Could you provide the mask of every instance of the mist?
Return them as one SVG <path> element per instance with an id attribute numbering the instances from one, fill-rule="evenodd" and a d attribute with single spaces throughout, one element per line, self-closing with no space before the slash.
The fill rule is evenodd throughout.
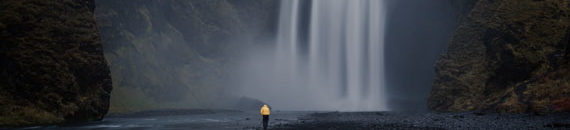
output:
<path id="1" fill-rule="evenodd" d="M 264 46 L 261 41 L 272 39 L 273 15 L 276 11 L 276 2 L 268 0 L 224 1 L 160 1 L 147 0 L 143 1 L 99 1 L 95 12 L 103 43 L 105 56 L 110 65 L 114 89 L 112 93 L 110 111 L 115 112 L 144 111 L 142 110 L 187 108 L 202 109 L 238 109 L 241 105 L 241 101 L 256 103 L 257 101 L 232 93 L 238 87 L 230 83 L 229 75 L 233 72 L 232 68 L 243 50 L 252 46 Z"/>
<path id="2" fill-rule="evenodd" d="M 105 57 L 110 62 L 115 91 L 111 99 L 111 111 L 125 111 L 170 108 L 191 108 L 228 109 L 248 107 L 242 104 L 259 105 L 265 103 L 278 110 L 347 111 L 396 111 L 401 110 L 424 111 L 434 75 L 433 65 L 446 46 L 456 26 L 458 19 L 449 1 L 389 0 L 369 0 L 347 1 L 343 0 L 311 1 L 303 0 L 281 1 L 264 0 L 266 1 L 217 1 L 213 2 L 189 1 L 144 1 L 131 4 L 133 2 L 107 1 L 99 2 L 96 12 L 105 49 Z M 224 8 L 224 10 L 210 10 L 213 8 Z"/>
<path id="3" fill-rule="evenodd" d="M 400 111 L 427 111 L 427 98 L 431 90 L 435 74 L 434 66 L 440 55 L 444 53 L 460 20 L 457 6 L 453 6 L 452 3 L 471 2 L 467 0 L 461 1 L 438 0 L 434 1 L 410 0 L 389 0 L 388 6 L 385 54 L 386 58 L 386 77 L 388 105 L 391 110 Z"/>
<path id="4" fill-rule="evenodd" d="M 382 1 L 361 1 L 349 2 L 340 0 L 336 1 L 315 1 L 303 2 L 295 0 L 291 1 L 280 1 L 279 25 L 277 29 L 276 45 L 272 48 L 264 49 L 270 51 L 256 51 L 244 60 L 239 69 L 239 77 L 241 92 L 272 105 L 277 109 L 290 110 L 331 110 L 358 111 L 387 110 L 383 96 L 383 62 L 383 35 L 385 8 Z"/>
<path id="5" fill-rule="evenodd" d="M 430 91 L 435 71 L 432 67 L 441 54 L 445 53 L 445 49 L 459 21 L 458 13 L 450 1 L 420 1 L 416 0 L 370 1 L 363 0 L 351 2 L 341 1 L 281 1 L 279 19 L 274 46 L 252 49 L 240 59 L 235 75 L 240 94 L 258 99 L 274 106 L 278 109 L 291 110 L 376 111 L 427 111 L 426 101 Z"/>

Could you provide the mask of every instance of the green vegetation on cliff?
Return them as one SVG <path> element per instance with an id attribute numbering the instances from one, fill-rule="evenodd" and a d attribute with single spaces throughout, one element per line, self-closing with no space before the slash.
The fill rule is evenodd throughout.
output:
<path id="1" fill-rule="evenodd" d="M 231 90 L 227 84 L 223 84 L 235 55 L 240 48 L 255 43 L 254 41 L 270 35 L 275 21 L 271 21 L 276 9 L 276 1 L 270 0 L 168 0 L 164 1 L 148 0 L 109 0 L 105 1 L 98 1 L 96 13 L 102 39 L 105 49 L 105 56 L 110 63 L 115 91 L 113 91 L 111 98 L 111 112 L 128 112 L 152 109 L 171 108 L 210 108 L 223 103 L 218 99 L 225 95 L 223 90 Z"/>
<path id="2" fill-rule="evenodd" d="M 34 0 L 1 0 L 0 5 L 0 118 L 0 126 L 18 126 L 41 125 L 71 122 L 77 122 L 102 119 L 108 110 L 110 92 L 112 88 L 109 69 L 105 61 L 93 11 L 94 5 L 93 0 L 48 0 L 44 1 Z"/>
<path id="3" fill-rule="evenodd" d="M 458 28 L 449 46 L 447 54 L 442 55 L 436 66 L 436 77 L 428 103 L 430 108 L 437 111 L 469 111 L 474 110 L 508 112 L 535 112 L 568 111 L 568 102 L 570 98 L 570 42 L 569 38 L 570 32 L 570 2 L 566 0 L 479 0 Z"/>

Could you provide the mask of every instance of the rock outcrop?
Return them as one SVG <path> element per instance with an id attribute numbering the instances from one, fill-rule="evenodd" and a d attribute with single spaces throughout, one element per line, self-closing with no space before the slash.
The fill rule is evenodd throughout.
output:
<path id="1" fill-rule="evenodd" d="M 0 5 L 0 107 L 0 126 L 19 126 L 42 125 L 99 120 L 108 112 L 110 93 L 112 88 L 109 68 L 103 55 L 103 50 L 95 20 L 93 0 L 1 0 Z"/>
<path id="2" fill-rule="evenodd" d="M 523 112 L 539 112 L 568 111 L 570 99 L 570 27 L 570 2 L 566 0 L 479 0 L 462 23 L 457 29 L 447 51 L 436 64 L 436 76 L 428 103 L 429 108 L 438 111 L 474 111 Z"/>

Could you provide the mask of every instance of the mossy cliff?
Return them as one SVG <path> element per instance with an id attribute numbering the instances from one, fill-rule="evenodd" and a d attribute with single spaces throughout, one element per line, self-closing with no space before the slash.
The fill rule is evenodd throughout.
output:
<path id="1" fill-rule="evenodd" d="M 105 49 L 105 55 L 110 64 L 115 91 L 111 95 L 111 112 L 127 112 L 153 109 L 176 108 L 213 108 L 222 103 L 222 96 L 229 95 L 222 90 L 230 91 L 232 86 L 224 84 L 231 66 L 240 47 L 245 47 L 252 44 L 261 44 L 264 39 L 273 37 L 271 32 L 276 19 L 277 2 L 273 0 L 167 0 L 163 1 L 151 0 L 108 0 L 97 2 L 96 14 L 98 23 L 102 33 L 102 38 Z"/>
<path id="2" fill-rule="evenodd" d="M 479 0 L 473 7 L 457 29 L 451 42 L 448 47 L 447 53 L 442 55 L 436 65 L 436 76 L 428 103 L 429 108 L 438 111 L 474 111 L 523 112 L 537 112 L 570 111 L 570 44 L 569 40 L 570 30 L 570 2 L 566 0 Z"/>
<path id="3" fill-rule="evenodd" d="M 93 0 L 1 0 L 0 5 L 0 112 L 0 126 L 18 126 L 41 125 L 99 120 L 107 113 L 109 105 L 109 98 L 112 87 L 109 69 L 103 55 L 103 50 L 95 20 Z"/>

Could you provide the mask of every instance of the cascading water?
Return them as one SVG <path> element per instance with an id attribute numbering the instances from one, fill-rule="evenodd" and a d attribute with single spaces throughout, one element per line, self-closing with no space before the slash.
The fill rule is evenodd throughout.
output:
<path id="1" fill-rule="evenodd" d="M 300 11 L 302 2 L 298 0 L 282 0 L 280 9 L 277 40 L 275 50 L 251 56 L 245 62 L 241 84 L 243 94 L 252 97 L 259 99 L 269 104 L 274 108 L 285 110 L 328 110 L 351 111 L 378 111 L 387 110 L 384 91 L 384 59 L 383 55 L 384 37 L 384 5 L 382 0 L 315 0 L 311 1 L 309 10 L 305 12 Z M 310 13 L 309 22 L 302 23 L 301 13 Z M 299 35 L 308 35 L 306 40 L 301 40 Z M 308 29 L 301 28 L 302 24 L 309 24 Z M 305 29 L 309 32 L 300 32 Z"/>

